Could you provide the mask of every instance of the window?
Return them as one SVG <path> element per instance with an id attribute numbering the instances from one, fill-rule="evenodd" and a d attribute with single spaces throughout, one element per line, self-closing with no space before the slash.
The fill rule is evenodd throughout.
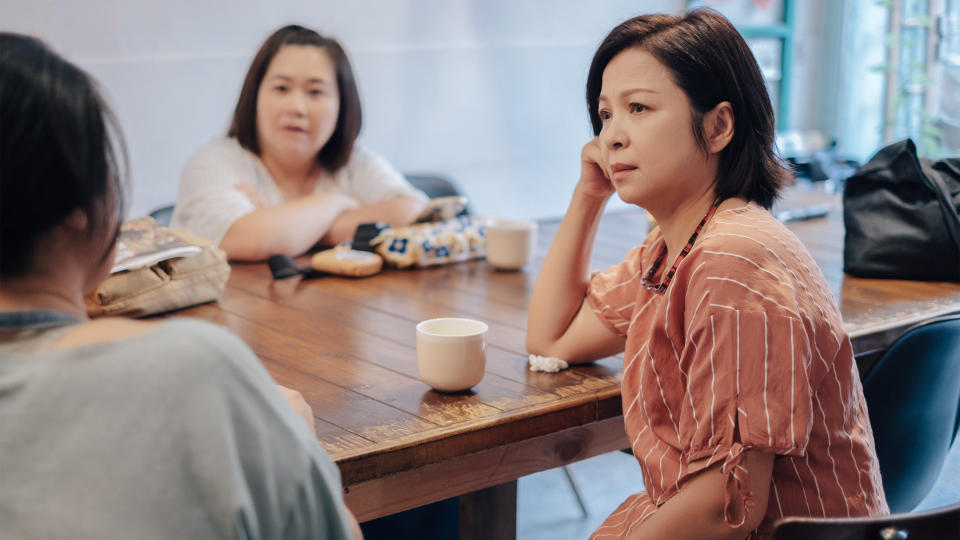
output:
<path id="1" fill-rule="evenodd" d="M 788 109 L 790 101 L 791 77 L 792 72 L 795 4 L 790 0 L 691 0 L 687 2 L 689 8 L 704 6 L 715 9 L 723 14 L 734 24 L 746 40 L 756 58 L 766 83 L 773 107 L 776 114 L 778 131 L 790 130 Z"/>

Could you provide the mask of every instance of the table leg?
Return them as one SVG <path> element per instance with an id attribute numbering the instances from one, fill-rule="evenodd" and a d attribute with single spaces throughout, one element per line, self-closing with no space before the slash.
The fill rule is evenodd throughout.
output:
<path id="1" fill-rule="evenodd" d="M 459 517 L 459 531 L 461 540 L 515 540 L 516 536 L 517 504 L 517 480 L 504 483 L 460 496 Z"/>

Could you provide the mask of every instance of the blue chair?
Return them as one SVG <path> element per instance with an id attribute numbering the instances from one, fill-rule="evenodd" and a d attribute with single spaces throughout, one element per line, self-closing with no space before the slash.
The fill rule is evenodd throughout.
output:
<path id="1" fill-rule="evenodd" d="M 776 523 L 771 540 L 901 540 L 960 540 L 960 504 L 923 512 L 864 518 L 787 518 Z"/>
<path id="2" fill-rule="evenodd" d="M 450 179 L 440 175 L 432 174 L 417 174 L 405 173 L 404 175 L 408 182 L 414 187 L 422 191 L 431 199 L 452 196 L 461 196 L 463 194 L 457 185 Z M 469 202 L 466 208 L 462 211 L 460 215 L 471 214 Z"/>
<path id="3" fill-rule="evenodd" d="M 431 174 L 404 173 L 405 177 L 410 184 L 424 192 L 428 197 L 433 198 L 462 195 L 461 191 L 452 180 L 441 175 Z"/>
<path id="4" fill-rule="evenodd" d="M 938 476 L 957 434 L 960 423 L 960 315 L 952 315 L 926 322 L 907 331 L 885 352 L 863 379 L 863 387 L 874 435 L 884 489 L 892 513 L 908 512 L 914 509 L 930 490 Z"/>
<path id="5" fill-rule="evenodd" d="M 174 207 L 173 205 L 169 205 L 158 208 L 150 212 L 149 216 L 154 218 L 160 225 L 165 226 L 169 226 L 173 211 Z"/>

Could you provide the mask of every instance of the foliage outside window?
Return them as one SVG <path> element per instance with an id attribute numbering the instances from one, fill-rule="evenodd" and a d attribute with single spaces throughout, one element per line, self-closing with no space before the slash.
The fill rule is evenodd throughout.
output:
<path id="1" fill-rule="evenodd" d="M 874 68 L 885 74 L 886 84 L 884 100 L 883 140 L 887 142 L 909 137 L 917 142 L 920 153 L 933 156 L 958 153 L 960 147 L 960 34 L 960 0 L 879 0 L 875 3 L 889 11 L 889 24 L 886 40 L 887 49 L 886 62 Z"/>

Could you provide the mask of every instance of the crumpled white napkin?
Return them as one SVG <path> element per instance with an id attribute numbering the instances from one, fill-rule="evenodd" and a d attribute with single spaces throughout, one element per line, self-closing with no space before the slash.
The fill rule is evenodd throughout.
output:
<path id="1" fill-rule="evenodd" d="M 556 373 L 569 367 L 567 362 L 558 358 L 541 356 L 530 353 L 528 363 L 530 371 L 534 371 Z"/>

